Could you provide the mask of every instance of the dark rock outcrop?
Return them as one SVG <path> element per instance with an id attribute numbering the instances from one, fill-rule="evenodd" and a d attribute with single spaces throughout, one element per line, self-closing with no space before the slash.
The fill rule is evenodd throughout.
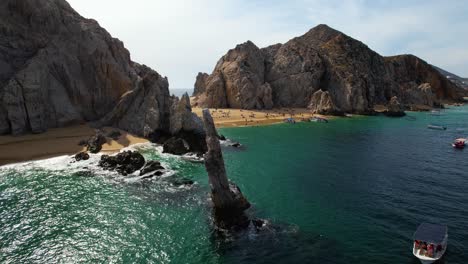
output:
<path id="1" fill-rule="evenodd" d="M 145 164 L 145 159 L 140 153 L 136 152 L 128 151 L 124 151 L 114 156 L 104 155 L 101 158 L 99 162 L 99 166 L 107 170 L 115 170 L 121 174 L 125 176 L 134 172 L 142 168 Z"/>
<path id="2" fill-rule="evenodd" d="M 214 206 L 213 210 L 215 222 L 218 227 L 222 229 L 234 229 L 245 228 L 251 223 L 244 211 L 250 208 L 250 204 L 237 186 L 233 183 L 228 181 L 223 158 L 217 132 L 212 118 L 208 109 L 203 109 L 203 119 L 205 127 L 208 150 L 204 157 L 205 159 L 205 166 L 208 173 L 209 180 L 211 191 L 211 198 Z"/>
<path id="3" fill-rule="evenodd" d="M 60 127 L 83 122 L 91 122 L 96 126 L 113 126 L 145 138 L 158 129 L 172 135 L 181 131 L 191 133 L 196 129 L 202 129 L 201 120 L 190 113 L 190 108 L 180 106 L 179 99 L 170 96 L 167 79 L 148 67 L 131 61 L 129 52 L 119 40 L 114 38 L 94 20 L 82 18 L 65 0 L 2 0 L 0 4 L 0 134 L 41 133 L 52 127 Z"/>
<path id="4" fill-rule="evenodd" d="M 259 109 L 267 109 L 273 107 L 309 107 L 318 113 L 331 114 L 353 113 L 370 114 L 374 112 L 374 105 L 378 104 L 387 105 L 393 96 L 398 96 L 404 106 L 418 103 L 420 97 L 407 96 L 407 94 L 418 95 L 411 90 L 418 90 L 421 84 L 429 83 L 436 101 L 459 101 L 462 94 L 459 88 L 448 80 L 424 61 L 412 55 L 405 55 L 385 58 L 373 51 L 363 43 L 325 25 L 319 25 L 302 36 L 293 39 L 284 44 L 278 44 L 260 49 L 250 41 L 237 46 L 220 59 L 205 84 L 205 92 L 196 96 L 193 103 L 201 107 Z M 429 108 L 433 106 L 430 100 L 426 102 Z"/>
<path id="5" fill-rule="evenodd" d="M 76 161 L 88 160 L 90 157 L 88 153 L 84 152 L 79 152 L 81 153 L 76 154 L 74 158 L 75 158 Z"/>
<path id="6" fill-rule="evenodd" d="M 166 141 L 163 145 L 163 153 L 168 153 L 176 155 L 182 155 L 187 153 L 190 152 L 190 147 L 188 143 L 184 139 L 180 138 L 173 137 Z"/>
<path id="7" fill-rule="evenodd" d="M 400 104 L 397 97 L 395 96 L 393 97 L 392 97 L 388 105 L 387 106 L 387 110 L 383 113 L 386 115 L 390 117 L 402 117 L 406 115 L 404 111 L 404 107 Z"/>
<path id="8" fill-rule="evenodd" d="M 90 138 L 87 142 L 87 151 L 88 151 L 95 154 L 95 153 L 99 153 L 102 149 L 102 145 L 106 143 L 107 141 L 106 137 L 99 131 L 97 131 L 95 135 Z"/>

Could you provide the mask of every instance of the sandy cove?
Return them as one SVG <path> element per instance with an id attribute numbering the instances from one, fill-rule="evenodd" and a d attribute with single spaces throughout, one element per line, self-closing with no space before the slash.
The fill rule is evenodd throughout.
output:
<path id="1" fill-rule="evenodd" d="M 38 134 L 31 134 L 20 136 L 0 136 L 0 165 L 49 158 L 62 155 L 71 155 L 85 150 L 85 147 L 79 146 L 79 141 L 84 140 L 95 134 L 95 129 L 85 125 L 80 125 L 63 128 L 59 128 L 49 129 L 46 133 Z M 122 135 L 117 141 L 108 138 L 107 143 L 103 145 L 102 153 L 115 153 L 126 147 L 135 144 L 149 142 L 146 139 L 134 136 L 119 129 Z M 105 134 L 110 131 L 119 130 L 113 128 L 104 128 Z"/>
<path id="2" fill-rule="evenodd" d="M 280 108 L 282 109 L 262 110 L 253 110 L 231 109 L 209 109 L 212 115 L 216 125 L 218 128 L 223 127 L 257 126 L 262 125 L 266 125 L 278 123 L 282 123 L 287 118 L 291 117 L 300 122 L 302 118 L 307 119 L 313 117 L 326 117 L 321 115 L 312 114 L 310 110 L 303 108 Z M 191 110 L 201 117 L 202 113 L 202 108 L 195 107 Z"/>
<path id="3" fill-rule="evenodd" d="M 85 125 L 79 125 L 63 128 L 58 128 L 50 129 L 46 132 L 41 134 L 31 134 L 20 136 L 0 136 L 0 165 L 36 160 L 54 157 L 62 155 L 72 155 L 85 150 L 85 147 L 79 146 L 79 141 L 84 140 L 95 134 L 95 129 Z M 284 109 L 262 110 L 218 109 L 210 109 L 217 127 L 230 127 L 251 126 L 266 125 L 280 123 L 287 118 L 292 117 L 299 121 L 303 118 L 309 118 L 314 116 L 309 110 L 297 108 L 282 108 Z M 148 140 L 140 137 L 134 136 L 126 132 L 119 130 L 123 135 L 116 141 L 108 138 L 107 143 L 103 145 L 102 153 L 115 153 L 126 147 L 135 144 L 148 142 Z M 201 117 L 202 108 L 194 108 L 192 111 Z M 104 128 L 105 134 L 110 131 L 119 129 L 109 128 Z"/>

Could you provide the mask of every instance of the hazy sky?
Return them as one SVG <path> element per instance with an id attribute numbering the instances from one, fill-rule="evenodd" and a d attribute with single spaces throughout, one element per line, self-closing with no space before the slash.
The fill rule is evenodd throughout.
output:
<path id="1" fill-rule="evenodd" d="M 193 88 L 196 74 L 201 71 L 211 73 L 218 59 L 237 44 L 251 39 L 259 48 L 280 42 L 283 43 L 292 38 L 303 34 L 318 24 L 324 23 L 362 41 L 382 55 L 391 55 L 411 53 L 462 77 L 468 77 L 468 1 L 464 0 L 443 1 L 419 0 L 412 1 L 354 0 L 290 0 L 286 1 L 270 0 L 137 0 L 68 0 L 75 9 L 85 17 L 95 19 L 115 37 L 123 41 L 131 53 L 133 60 L 148 65 L 169 78 L 170 88 Z"/>

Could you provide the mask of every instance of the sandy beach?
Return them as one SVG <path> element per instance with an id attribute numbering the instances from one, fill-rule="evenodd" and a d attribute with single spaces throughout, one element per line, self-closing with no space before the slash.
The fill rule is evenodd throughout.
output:
<path id="1" fill-rule="evenodd" d="M 40 134 L 32 134 L 21 136 L 0 136 L 0 166 L 7 164 L 25 161 L 43 159 L 63 155 L 71 155 L 85 150 L 86 148 L 78 145 L 80 140 L 85 140 L 96 133 L 94 129 L 86 125 L 80 125 L 62 128 L 49 129 L 46 133 Z M 117 141 L 109 139 L 103 146 L 102 152 L 109 153 L 114 153 L 133 144 L 148 142 L 146 139 L 137 137 L 123 131 L 119 131 L 123 133 Z M 103 130 L 106 132 L 118 130 L 113 128 L 104 128 Z"/>
<path id="2" fill-rule="evenodd" d="M 43 159 L 63 155 L 72 155 L 85 150 L 85 147 L 79 146 L 78 142 L 86 139 L 95 134 L 95 129 L 85 125 L 62 128 L 49 129 L 46 133 L 40 134 L 31 134 L 20 136 L 0 136 L 0 166 L 2 165 L 32 160 Z M 302 118 L 309 118 L 314 116 L 308 109 L 294 108 L 283 108 L 285 109 L 261 110 L 221 109 L 210 109 L 217 127 L 229 127 L 252 126 L 266 125 L 283 122 L 284 119 L 291 117 L 300 122 Z M 133 144 L 149 142 L 143 138 L 137 137 L 123 131 L 119 131 L 123 134 L 117 141 L 108 138 L 108 142 L 104 144 L 101 152 L 108 153 L 115 153 Z M 201 117 L 202 113 L 202 108 L 194 108 L 192 111 Z M 105 133 L 117 129 L 111 128 L 104 128 Z"/>
<path id="3" fill-rule="evenodd" d="M 315 116 L 318 117 L 324 117 L 324 116 L 312 114 L 309 109 L 301 108 L 280 108 L 282 109 L 262 110 L 253 110 L 231 109 L 210 109 L 212 115 L 216 125 L 218 128 L 223 127 L 255 126 L 282 123 L 284 119 L 292 117 L 297 121 L 300 122 L 302 118 L 308 119 Z M 201 117 L 202 115 L 202 108 L 195 107 L 191 110 Z"/>

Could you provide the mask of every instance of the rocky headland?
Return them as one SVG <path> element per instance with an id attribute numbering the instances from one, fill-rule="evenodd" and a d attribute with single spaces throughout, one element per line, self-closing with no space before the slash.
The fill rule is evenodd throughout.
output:
<path id="1" fill-rule="evenodd" d="M 309 108 L 313 113 L 322 114 L 341 115 L 345 113 L 372 114 L 376 105 L 393 106 L 396 100 L 403 109 L 419 110 L 437 106 L 443 103 L 461 101 L 465 91 L 450 81 L 422 59 L 412 55 L 404 55 L 389 57 L 384 57 L 373 51 L 363 43 L 325 25 L 319 25 L 302 36 L 293 39 L 284 44 L 278 44 L 263 48 L 259 48 L 251 41 L 238 45 L 221 58 L 210 75 L 200 73 L 197 77 L 192 105 L 197 107 L 255 109 L 266 109 L 287 107 L 292 108 Z"/>
<path id="2" fill-rule="evenodd" d="M 94 127 L 109 126 L 119 128 L 141 137 L 152 138 L 156 135 L 176 136 L 183 135 L 185 140 L 191 139 L 195 145 L 204 141 L 202 120 L 191 112 L 188 96 L 181 99 L 169 95 L 168 80 L 150 68 L 132 61 L 129 52 L 121 41 L 114 38 L 94 20 L 83 18 L 64 0 L 6 0 L 0 2 L 0 134 L 20 135 L 27 133 L 42 133 L 51 128 L 63 127 L 75 124 L 90 123 Z"/>

